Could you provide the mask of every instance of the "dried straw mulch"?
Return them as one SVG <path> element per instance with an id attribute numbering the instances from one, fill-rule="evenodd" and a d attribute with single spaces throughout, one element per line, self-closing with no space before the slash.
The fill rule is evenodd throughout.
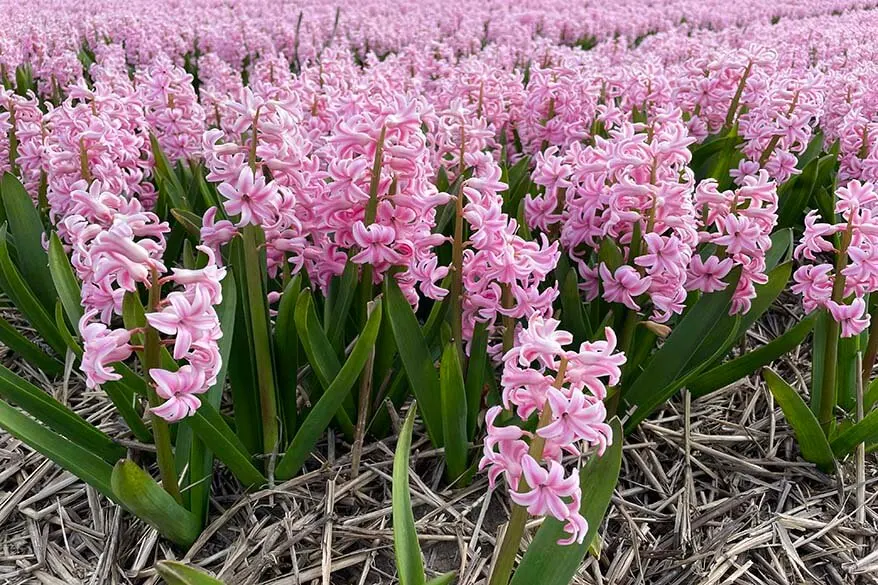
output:
<path id="1" fill-rule="evenodd" d="M 725 585 L 878 583 L 878 458 L 869 454 L 863 464 L 847 463 L 837 477 L 825 475 L 800 459 L 790 429 L 762 383 L 753 378 L 699 400 L 677 399 L 640 428 L 625 444 L 622 477 L 601 533 L 601 559 L 587 558 L 576 584 Z M 358 476 L 352 476 L 348 446 L 332 437 L 320 446 L 308 473 L 258 493 L 243 495 L 232 478 L 220 471 L 214 479 L 211 524 L 190 551 L 178 551 L 157 537 L 156 533 L 7 434 L 0 434 L 0 584 L 90 585 L 159 583 L 151 565 L 161 558 L 183 558 L 215 573 L 230 585 L 359 584 L 396 584 L 393 560 L 390 491 L 393 439 L 367 446 Z M 509 511 L 502 491 L 490 492 L 482 476 L 466 489 L 448 490 L 442 482 L 442 458 L 420 434 L 413 447 L 411 486 L 426 565 L 435 573 L 456 569 L 461 585 L 476 585 L 485 582 L 498 532 Z M 86 392 L 73 373 L 67 383 L 53 384 L 8 355 L 1 360 L 41 385 L 115 437 L 124 432 L 101 394 Z M 765 320 L 748 341 L 758 344 L 789 326 L 790 317 L 781 311 Z M 809 370 L 805 349 L 779 364 L 786 374 Z"/>

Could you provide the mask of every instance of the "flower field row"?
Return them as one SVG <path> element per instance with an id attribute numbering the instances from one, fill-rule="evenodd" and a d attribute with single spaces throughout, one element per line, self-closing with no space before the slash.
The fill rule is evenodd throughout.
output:
<path id="1" fill-rule="evenodd" d="M 393 504 L 399 579 L 406 584 L 426 581 L 407 491 L 408 447 L 416 409 L 433 446 L 444 449 L 446 482 L 463 487 L 480 471 L 508 488 L 513 508 L 489 583 L 569 583 L 595 538 L 617 478 L 624 436 L 682 390 L 698 398 L 759 371 L 800 440 L 802 456 L 829 473 L 860 445 L 878 446 L 878 386 L 871 383 L 878 345 L 878 73 L 875 45 L 862 42 L 878 25 L 878 12 L 868 2 L 615 2 L 611 7 L 563 2 L 437 2 L 274 5 L 270 2 L 86 2 L 64 8 L 42 1 L 4 5 L 0 43 L 0 221 L 0 289 L 39 337 L 0 321 L 0 342 L 52 379 L 73 362 L 87 389 L 105 392 L 131 434 L 112 437 L 9 368 L 0 366 L 0 425 L 184 548 L 195 542 L 210 514 L 210 484 L 216 458 L 249 490 L 290 478 L 312 464 L 311 453 L 330 426 L 350 445 L 354 475 L 365 443 L 392 435 L 397 412 L 409 408 L 397 451 Z M 801 319 L 780 337 L 747 351 L 747 332 L 786 290 L 801 299 Z M 811 336 L 814 359 L 809 402 L 768 366 Z M 548 516 L 514 571 L 526 520 Z M 155 456 L 126 452 L 122 438 L 149 445 Z"/>

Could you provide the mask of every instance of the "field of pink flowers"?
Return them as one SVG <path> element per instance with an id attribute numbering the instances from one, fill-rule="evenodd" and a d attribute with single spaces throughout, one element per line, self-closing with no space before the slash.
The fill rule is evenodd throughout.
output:
<path id="1" fill-rule="evenodd" d="M 792 454 L 830 475 L 878 447 L 878 382 L 872 379 L 878 348 L 878 117 L 878 4 L 862 1 L 550 1 L 278 2 L 259 0 L 15 2 L 0 1 L 0 287 L 4 300 L 0 340 L 10 358 L 0 365 L 0 428 L 85 482 L 100 497 L 152 526 L 169 549 L 184 553 L 221 511 L 211 504 L 214 491 L 256 492 L 322 466 L 326 432 L 342 438 L 354 479 L 371 444 L 396 436 L 392 495 L 395 580 L 404 585 L 454 583 L 423 562 L 409 493 L 409 460 L 413 429 L 443 455 L 442 484 L 454 492 L 484 474 L 511 507 L 481 581 L 488 585 L 571 584 L 587 554 L 600 555 L 601 524 L 619 479 L 625 437 L 677 395 L 696 399 L 757 375 L 798 440 Z M 125 430 L 109 432 L 51 390 L 58 384 L 101 395 Z M 776 338 L 748 347 L 748 331 L 781 305 L 796 321 Z M 170 585 L 219 582 L 182 563 L 159 562 L 155 569 Z M 778 364 L 803 343 L 810 358 L 807 380 L 794 378 Z"/>

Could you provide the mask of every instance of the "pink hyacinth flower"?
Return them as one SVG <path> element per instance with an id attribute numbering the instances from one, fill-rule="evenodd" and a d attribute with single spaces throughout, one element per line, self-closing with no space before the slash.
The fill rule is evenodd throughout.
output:
<path id="1" fill-rule="evenodd" d="M 202 393 L 207 389 L 204 373 L 200 370 L 189 365 L 185 365 L 175 372 L 155 368 L 148 371 L 155 384 L 157 394 L 166 401 L 158 407 L 152 408 L 151 412 L 170 422 L 174 422 L 191 415 L 202 405 L 196 394 Z"/>
<path id="2" fill-rule="evenodd" d="M 866 304 L 864 298 L 858 297 L 853 300 L 851 304 L 840 304 L 830 300 L 827 304 L 827 308 L 834 319 L 841 325 L 841 337 L 851 337 L 857 335 L 865 330 L 870 325 L 870 315 L 866 313 Z"/>

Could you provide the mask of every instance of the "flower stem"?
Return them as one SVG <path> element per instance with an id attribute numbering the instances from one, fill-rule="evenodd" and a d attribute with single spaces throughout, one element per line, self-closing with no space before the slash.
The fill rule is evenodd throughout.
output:
<path id="1" fill-rule="evenodd" d="M 160 417 L 150 413 L 158 465 L 163 487 L 178 503 L 182 503 L 176 472 L 175 458 L 171 444 L 170 430 L 166 421 Z M 143 374 L 146 382 L 149 404 L 151 408 L 156 408 L 162 404 L 162 399 L 158 396 L 149 373 L 151 369 L 160 367 L 161 341 L 157 330 L 147 324 L 144 330 L 144 347 L 142 364 Z M 148 302 L 149 312 L 157 311 L 161 295 L 160 286 L 157 272 L 153 270 Z"/>
<path id="2" fill-rule="evenodd" d="M 513 503 L 509 522 L 489 581 L 489 585 L 508 585 L 517 552 L 518 553 L 529 514 L 525 507 Z M 546 440 L 535 432 L 530 445 L 529 454 L 535 461 L 541 461 Z M 552 420 L 552 413 L 550 405 L 547 401 L 544 406 L 538 423 L 537 430 L 549 424 Z M 553 386 L 559 389 L 563 384 L 568 361 L 562 357 Z M 528 491 L 528 486 L 523 476 L 519 481 L 519 493 Z"/>
<path id="3" fill-rule="evenodd" d="M 834 420 L 834 412 L 837 401 L 837 363 L 839 339 L 839 323 L 829 314 L 827 309 L 828 321 L 826 332 L 823 378 L 820 390 L 820 397 L 818 413 L 818 420 L 823 431 L 828 437 Z M 839 303 L 843 301 L 845 281 L 843 271 L 847 262 L 847 249 L 851 241 L 852 227 L 850 223 L 843 235 L 835 265 L 835 278 L 831 297 L 834 302 Z"/>
<path id="4" fill-rule="evenodd" d="M 868 341 L 862 364 L 862 385 L 867 388 L 878 354 L 878 303 L 874 304 L 870 313 L 871 322 L 868 335 Z"/>

